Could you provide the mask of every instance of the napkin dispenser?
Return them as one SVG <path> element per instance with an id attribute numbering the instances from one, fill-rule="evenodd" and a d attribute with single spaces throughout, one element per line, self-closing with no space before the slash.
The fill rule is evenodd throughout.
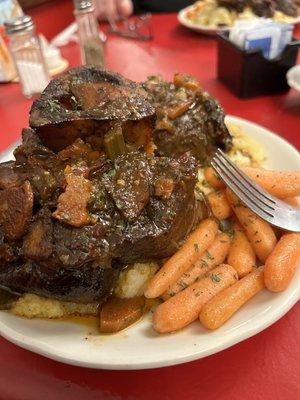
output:
<path id="1" fill-rule="evenodd" d="M 263 95 L 267 95 L 287 92 L 290 88 L 287 83 L 286 74 L 289 69 L 295 65 L 300 41 L 294 40 L 286 46 L 281 55 L 271 60 L 264 58 L 260 50 L 243 50 L 230 41 L 228 32 L 224 32 L 217 35 L 218 43 L 218 49 L 217 72 L 218 79 L 240 98 L 248 98 Z"/>

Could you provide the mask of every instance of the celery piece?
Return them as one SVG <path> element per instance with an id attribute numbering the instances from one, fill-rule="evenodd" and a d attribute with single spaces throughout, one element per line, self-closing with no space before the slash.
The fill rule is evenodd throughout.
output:
<path id="1" fill-rule="evenodd" d="M 121 126 L 115 126 L 105 135 L 104 139 L 104 143 L 105 151 L 108 157 L 113 161 L 119 156 L 125 153 L 126 152 L 125 143 L 123 135 Z"/>

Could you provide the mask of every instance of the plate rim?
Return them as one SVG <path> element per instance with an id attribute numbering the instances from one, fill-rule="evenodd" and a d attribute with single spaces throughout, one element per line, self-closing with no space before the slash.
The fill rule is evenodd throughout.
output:
<path id="1" fill-rule="evenodd" d="M 236 333 L 231 336 L 226 338 L 212 348 L 209 347 L 203 350 L 195 351 L 191 353 L 181 355 L 168 360 L 164 359 L 156 361 L 140 361 L 136 359 L 130 363 L 118 362 L 111 363 L 101 361 L 97 362 L 79 359 L 60 353 L 54 353 L 50 351 L 51 346 L 43 344 L 39 339 L 33 338 L 27 335 L 23 335 L 4 323 L 1 318 L 1 311 L 0 314 L 0 335 L 9 341 L 22 348 L 56 361 L 71 365 L 95 369 L 120 370 L 132 370 L 147 369 L 171 366 L 193 361 L 217 353 L 245 340 L 264 330 L 284 316 L 297 302 L 300 298 L 300 290 L 294 289 L 276 309 L 276 311 L 270 314 L 257 316 L 256 322 L 241 333 Z M 266 128 L 260 125 L 240 117 L 227 115 L 226 119 L 228 123 L 236 124 L 240 123 L 264 131 L 275 138 L 277 142 L 281 142 L 300 159 L 299 151 L 292 145 L 284 139 Z M 0 154 L 0 162 L 3 157 L 5 153 Z"/>
<path id="2" fill-rule="evenodd" d="M 294 90 L 300 91 L 300 64 L 297 64 L 288 70 L 287 75 L 286 75 L 288 83 L 290 87 L 296 89 Z M 298 72 L 299 78 L 298 83 L 295 79 L 295 73 Z"/>

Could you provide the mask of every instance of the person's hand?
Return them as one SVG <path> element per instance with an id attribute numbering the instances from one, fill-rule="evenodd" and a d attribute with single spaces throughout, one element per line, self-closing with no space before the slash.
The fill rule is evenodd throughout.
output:
<path id="1" fill-rule="evenodd" d="M 130 16 L 133 12 L 133 4 L 131 0 L 96 0 L 97 14 L 99 19 L 105 20 L 107 19 L 116 20 L 121 16 L 126 17 Z"/>

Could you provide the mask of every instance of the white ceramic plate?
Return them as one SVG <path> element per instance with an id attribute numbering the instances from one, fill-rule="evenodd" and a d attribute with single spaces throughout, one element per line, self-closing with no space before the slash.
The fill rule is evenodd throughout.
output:
<path id="1" fill-rule="evenodd" d="M 215 35 L 222 32 L 227 31 L 231 28 L 227 27 L 216 27 L 218 26 L 213 27 L 209 27 L 205 25 L 203 25 L 197 24 L 193 22 L 188 18 L 187 17 L 187 12 L 193 8 L 193 4 L 183 9 L 178 13 L 177 17 L 180 24 L 194 31 L 208 35 Z"/>
<path id="2" fill-rule="evenodd" d="M 297 65 L 293 67 L 287 72 L 287 79 L 289 86 L 297 90 L 298 91 L 300 91 L 300 65 Z"/>
<path id="3" fill-rule="evenodd" d="M 99 335 L 95 329 L 68 322 L 40 320 L 28 320 L 16 317 L 6 312 L 0 312 L 0 333 L 6 338 L 19 346 L 50 358 L 70 364 L 86 367 L 112 369 L 142 369 L 174 365 L 198 359 L 220 351 L 248 338 L 263 330 L 284 315 L 300 299 L 300 267 L 288 289 L 284 292 L 275 294 L 265 291 L 256 296 L 219 330 L 209 333 L 196 322 L 187 328 L 177 333 L 168 335 L 158 335 L 151 329 L 151 315 L 146 316 L 143 320 L 124 331 L 114 335 Z M 300 157 L 296 149 L 279 137 L 258 125 L 236 117 L 227 117 L 227 122 L 239 125 L 246 132 L 252 137 L 264 145 L 267 156 L 267 168 L 300 170 Z M 13 158 L 11 151 L 4 155 L 0 161 Z"/>
<path id="4" fill-rule="evenodd" d="M 188 18 L 187 17 L 187 12 L 193 8 L 195 6 L 191 5 L 183 9 L 178 13 L 177 17 L 179 22 L 184 26 L 197 32 L 202 33 L 208 35 L 215 35 L 222 32 L 230 30 L 230 27 L 226 26 L 222 27 L 214 26 L 209 26 L 197 24 L 193 22 Z M 300 23 L 300 16 L 299 16 L 295 18 L 294 18 L 291 24 L 295 25 L 299 23 Z"/>

